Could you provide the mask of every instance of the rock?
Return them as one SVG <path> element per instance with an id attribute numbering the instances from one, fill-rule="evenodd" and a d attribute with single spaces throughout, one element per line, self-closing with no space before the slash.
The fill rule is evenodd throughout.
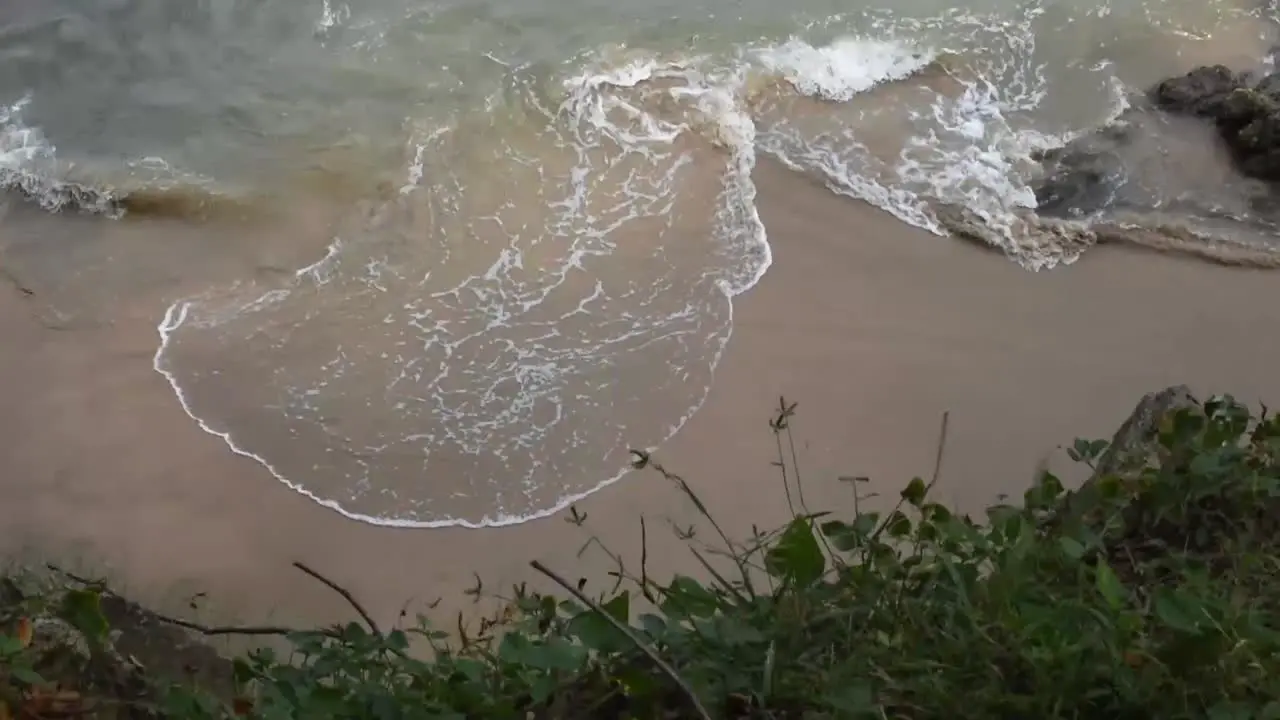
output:
<path id="1" fill-rule="evenodd" d="M 1107 450 L 1098 458 L 1091 481 L 1107 476 L 1120 474 L 1144 466 L 1155 448 L 1155 441 L 1161 422 L 1168 414 L 1184 408 L 1198 407 L 1199 403 L 1191 394 L 1189 388 L 1179 385 L 1143 397 L 1113 437 Z"/>
<path id="2" fill-rule="evenodd" d="M 1255 86 L 1254 90 L 1274 100 L 1280 100 L 1280 73 L 1273 73 L 1265 77 Z"/>
<path id="3" fill-rule="evenodd" d="M 1263 77 L 1254 87 L 1246 87 L 1246 78 L 1222 66 L 1200 67 L 1184 76 L 1169 79 L 1156 86 L 1151 93 L 1157 105 L 1168 111 L 1197 115 L 1214 120 L 1222 138 L 1232 152 L 1241 171 L 1248 176 L 1274 182 L 1280 181 L 1280 72 Z"/>
<path id="4" fill-rule="evenodd" d="M 1223 102 L 1234 91 L 1245 86 L 1245 77 L 1221 65 L 1199 67 L 1183 76 L 1167 79 L 1156 85 L 1151 92 L 1152 98 L 1158 107 L 1168 111 L 1214 117 L 1219 113 Z"/>
<path id="5" fill-rule="evenodd" d="M 1012 217 L 1001 218 L 1000 227 L 993 225 L 989 218 L 965 206 L 957 204 L 940 204 L 931 208 L 939 227 L 949 235 L 958 239 L 969 241 L 991 249 L 999 249 L 1022 262 L 1028 258 L 1034 258 L 1037 263 L 1025 266 L 1034 269 L 1072 262 L 1097 242 L 1097 235 L 1083 222 L 1043 217 L 1028 210 L 1015 211 Z"/>
<path id="6" fill-rule="evenodd" d="M 1267 94 L 1257 89 L 1240 88 L 1229 94 L 1222 103 L 1215 118 L 1219 128 L 1230 143 L 1231 139 L 1228 133 L 1237 133 L 1259 117 L 1274 112 L 1275 101 Z"/>
<path id="7" fill-rule="evenodd" d="M 1157 438 L 1161 422 L 1171 413 L 1184 408 L 1198 407 L 1199 403 L 1190 393 L 1188 387 L 1179 385 L 1144 396 L 1114 435 L 1107 448 L 1093 465 L 1094 473 L 1076 491 L 1068 496 L 1064 504 L 1044 520 L 1043 528 L 1058 528 L 1094 524 L 1098 519 L 1096 514 L 1100 499 L 1098 481 L 1108 477 L 1124 478 L 1146 466 L 1157 449 Z"/>
<path id="8" fill-rule="evenodd" d="M 1078 218 L 1109 208 L 1114 203 L 1118 191 L 1127 181 L 1125 165 L 1116 148 L 1128 140 L 1127 131 L 1123 126 L 1109 126 L 1096 133 L 1090 134 L 1044 154 L 1040 159 L 1043 164 L 1044 174 L 1034 185 L 1038 214 L 1049 217 Z"/>

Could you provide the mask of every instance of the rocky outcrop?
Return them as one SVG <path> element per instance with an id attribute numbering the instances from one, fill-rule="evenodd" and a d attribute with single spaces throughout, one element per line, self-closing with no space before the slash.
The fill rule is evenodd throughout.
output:
<path id="1" fill-rule="evenodd" d="M 1155 448 L 1155 442 L 1161 421 L 1169 414 L 1184 408 L 1198 407 L 1198 403 L 1186 386 L 1178 385 L 1143 397 L 1129 416 L 1114 435 L 1107 448 L 1095 463 L 1092 481 L 1111 475 L 1117 475 L 1145 465 Z"/>
<path id="2" fill-rule="evenodd" d="M 1077 219 L 1111 207 L 1114 203 L 1117 193 L 1127 180 L 1126 168 L 1117 149 L 1128 140 L 1128 128 L 1122 124 L 1115 124 L 1104 128 L 1098 132 L 1085 135 L 1063 146 L 1046 151 L 1035 159 L 1042 163 L 1043 173 L 1034 186 L 1037 203 L 1037 212 L 1040 216 Z"/>
<path id="3" fill-rule="evenodd" d="M 1151 91 L 1152 98 L 1157 105 L 1165 110 L 1214 118 L 1218 116 L 1228 96 L 1236 90 L 1247 86 L 1247 78 L 1221 65 L 1196 68 L 1183 76 L 1166 79 L 1155 86 Z"/>
<path id="4" fill-rule="evenodd" d="M 1222 138 L 1233 154 L 1242 172 L 1249 176 L 1273 182 L 1280 181 L 1280 73 L 1274 73 L 1253 84 L 1247 75 L 1236 73 L 1223 66 L 1200 67 L 1183 76 L 1163 81 L 1152 89 L 1151 96 L 1157 106 L 1167 111 L 1204 117 L 1215 123 Z"/>
<path id="5" fill-rule="evenodd" d="M 1074 492 L 1068 495 L 1063 504 L 1044 521 L 1043 528 L 1058 528 L 1094 524 L 1098 519 L 1095 514 L 1101 506 L 1099 480 L 1110 477 L 1125 478 L 1140 470 L 1150 462 L 1157 451 L 1158 435 L 1162 421 L 1173 412 L 1200 406 L 1186 386 L 1173 386 L 1161 391 L 1146 395 L 1138 403 L 1102 453 L 1094 462 L 1092 475 Z"/>

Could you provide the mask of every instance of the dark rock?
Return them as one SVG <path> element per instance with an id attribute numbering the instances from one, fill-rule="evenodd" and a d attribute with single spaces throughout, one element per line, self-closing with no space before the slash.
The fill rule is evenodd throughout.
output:
<path id="1" fill-rule="evenodd" d="M 1245 86 L 1245 77 L 1221 65 L 1198 67 L 1184 76 L 1168 79 L 1156 85 L 1151 94 L 1157 106 L 1168 111 L 1214 117 L 1219 113 L 1223 102 L 1234 91 Z"/>
<path id="2" fill-rule="evenodd" d="M 1119 189 L 1128 181 L 1125 165 L 1117 149 L 1129 141 L 1128 128 L 1122 124 L 1108 126 L 1065 145 L 1045 153 L 1039 158 L 1043 165 L 1045 174 L 1034 186 L 1038 213 L 1044 216 L 1067 218 L 1079 218 L 1111 207 L 1115 202 Z"/>
<path id="3" fill-rule="evenodd" d="M 1168 415 L 1181 409 L 1198 407 L 1199 403 L 1191 394 L 1189 388 L 1179 385 L 1143 397 L 1113 437 L 1107 449 L 1097 461 L 1092 480 L 1112 475 L 1120 475 L 1145 465 L 1156 448 L 1156 440 L 1161 421 Z"/>
<path id="4" fill-rule="evenodd" d="M 1272 73 L 1258 82 L 1254 89 L 1258 92 L 1274 100 L 1280 100 L 1280 73 Z"/>
<path id="5" fill-rule="evenodd" d="M 1251 88 L 1245 85 L 1245 78 L 1222 66 L 1200 67 L 1184 76 L 1167 80 L 1156 86 L 1151 93 L 1157 105 L 1168 111 L 1195 115 L 1212 119 L 1235 158 L 1241 171 L 1248 176 L 1274 182 L 1280 181 L 1280 73 L 1274 73 L 1263 78 Z"/>
<path id="6" fill-rule="evenodd" d="M 1067 499 L 1066 504 L 1045 521 L 1048 527 L 1096 523 L 1097 517 L 1087 517 L 1098 510 L 1100 494 L 1098 481 L 1110 477 L 1128 478 L 1148 464 L 1157 452 L 1160 425 L 1167 416 L 1180 410 L 1199 407 L 1199 403 L 1191 394 L 1189 388 L 1179 385 L 1144 396 L 1115 434 L 1106 449 L 1093 465 L 1094 473 Z"/>
<path id="7" fill-rule="evenodd" d="M 1274 103 L 1266 94 L 1254 89 L 1240 88 L 1228 95 L 1221 104 L 1215 119 L 1220 129 L 1227 133 L 1238 133 L 1257 118 L 1273 111 Z"/>
<path id="8" fill-rule="evenodd" d="M 1125 170 L 1119 156 L 1114 153 L 1091 155 L 1082 153 L 1069 156 L 1056 164 L 1034 189 L 1037 202 L 1037 213 L 1047 216 L 1079 218 L 1110 207 L 1115 199 L 1117 188 L 1125 182 Z"/>

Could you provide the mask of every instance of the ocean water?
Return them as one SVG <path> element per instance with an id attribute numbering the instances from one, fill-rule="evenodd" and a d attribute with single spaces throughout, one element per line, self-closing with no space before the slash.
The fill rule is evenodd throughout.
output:
<path id="1" fill-rule="evenodd" d="M 702 404 L 733 326 L 733 300 L 768 272 L 769 234 L 757 214 L 752 171 L 764 157 L 855 201 L 869 202 L 949 243 L 945 216 L 960 207 L 984 227 L 981 237 L 1028 271 L 1050 271 L 1077 259 L 1094 241 L 1034 217 L 1038 154 L 1118 121 L 1141 126 L 1123 213 L 1102 218 L 1114 227 L 1183 228 L 1164 237 L 1209 256 L 1252 210 L 1238 206 L 1243 179 L 1186 169 L 1195 129 L 1182 132 L 1133 106 L 1149 83 L 1227 54 L 1245 63 L 1264 63 L 1272 44 L 1274 9 L 1251 0 L 983 0 L 959 8 L 934 0 L 912 0 L 883 6 L 803 0 L 782 5 L 755 0 L 373 0 L 350 4 L 335 0 L 26 0 L 0 4 L 0 181 L 28 205 L 120 224 L 150 214 L 182 216 L 214 231 L 235 208 L 285 203 L 320 186 L 336 217 L 327 251 L 304 266 L 200 287 L 157 310 L 156 366 L 192 419 L 298 491 L 355 519 L 400 526 L 501 525 L 545 516 L 623 476 L 630 448 L 654 448 L 673 435 Z M 1262 220 L 1248 223 L 1250 258 L 1267 265 L 1272 234 Z"/>

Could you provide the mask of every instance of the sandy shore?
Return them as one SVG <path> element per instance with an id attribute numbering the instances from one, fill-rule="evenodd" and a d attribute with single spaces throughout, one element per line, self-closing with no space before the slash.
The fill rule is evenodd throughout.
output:
<path id="1" fill-rule="evenodd" d="M 1142 393 L 1183 381 L 1202 391 L 1229 391 L 1247 400 L 1280 400 L 1280 340 L 1268 332 L 1280 318 L 1280 277 L 1263 271 L 1224 268 L 1140 251 L 1098 247 L 1072 268 L 1030 274 L 988 250 L 914 231 L 881 212 L 832 194 L 766 162 L 758 171 L 759 200 L 776 261 L 762 283 L 737 301 L 735 332 L 706 405 L 659 454 L 664 464 L 686 475 L 724 522 L 739 533 L 778 522 L 786 512 L 766 422 L 781 393 L 801 405 L 795 431 L 810 506 L 845 511 L 851 500 L 838 475 L 870 475 L 875 489 L 891 494 L 910 476 L 930 473 L 940 415 L 951 411 L 951 433 L 939 492 L 972 512 L 1002 493 L 1019 493 L 1056 446 L 1075 437 L 1108 435 Z M 75 289 L 82 307 L 93 299 L 89 321 L 58 324 L 57 304 L 73 290 L 36 283 L 34 297 L 0 284 L 0 493 L 0 539 L 10 549 L 27 546 L 104 565 L 136 591 L 171 598 L 174 586 L 199 587 L 215 597 L 222 612 L 248 618 L 274 614 L 319 621 L 346 616 L 337 599 L 288 567 L 292 560 L 305 560 L 351 588 L 378 616 L 390 619 L 407 601 L 444 598 L 439 613 L 467 607 L 462 591 L 477 573 L 491 587 L 529 577 L 525 563 L 537 557 L 568 575 L 602 576 L 609 563 L 598 551 L 577 552 L 593 533 L 624 555 L 639 560 L 640 516 L 649 518 L 650 572 L 688 570 L 694 563 L 671 534 L 669 522 L 691 523 L 693 508 L 654 474 L 632 475 L 581 503 L 587 528 L 576 528 L 560 517 L 492 530 L 394 530 L 357 524 L 296 494 L 192 424 L 151 364 L 163 301 L 191 279 L 153 269 L 125 283 L 120 268 L 154 255 L 160 233 L 77 261 L 93 291 Z M 289 261 L 247 247 L 225 249 L 228 267 L 250 261 L 262 266 Z M 163 267 L 179 267 L 193 247 L 166 245 Z M 323 247 L 320 235 L 296 245 L 299 256 Z M 7 257 L 20 243 L 5 223 Z"/>

